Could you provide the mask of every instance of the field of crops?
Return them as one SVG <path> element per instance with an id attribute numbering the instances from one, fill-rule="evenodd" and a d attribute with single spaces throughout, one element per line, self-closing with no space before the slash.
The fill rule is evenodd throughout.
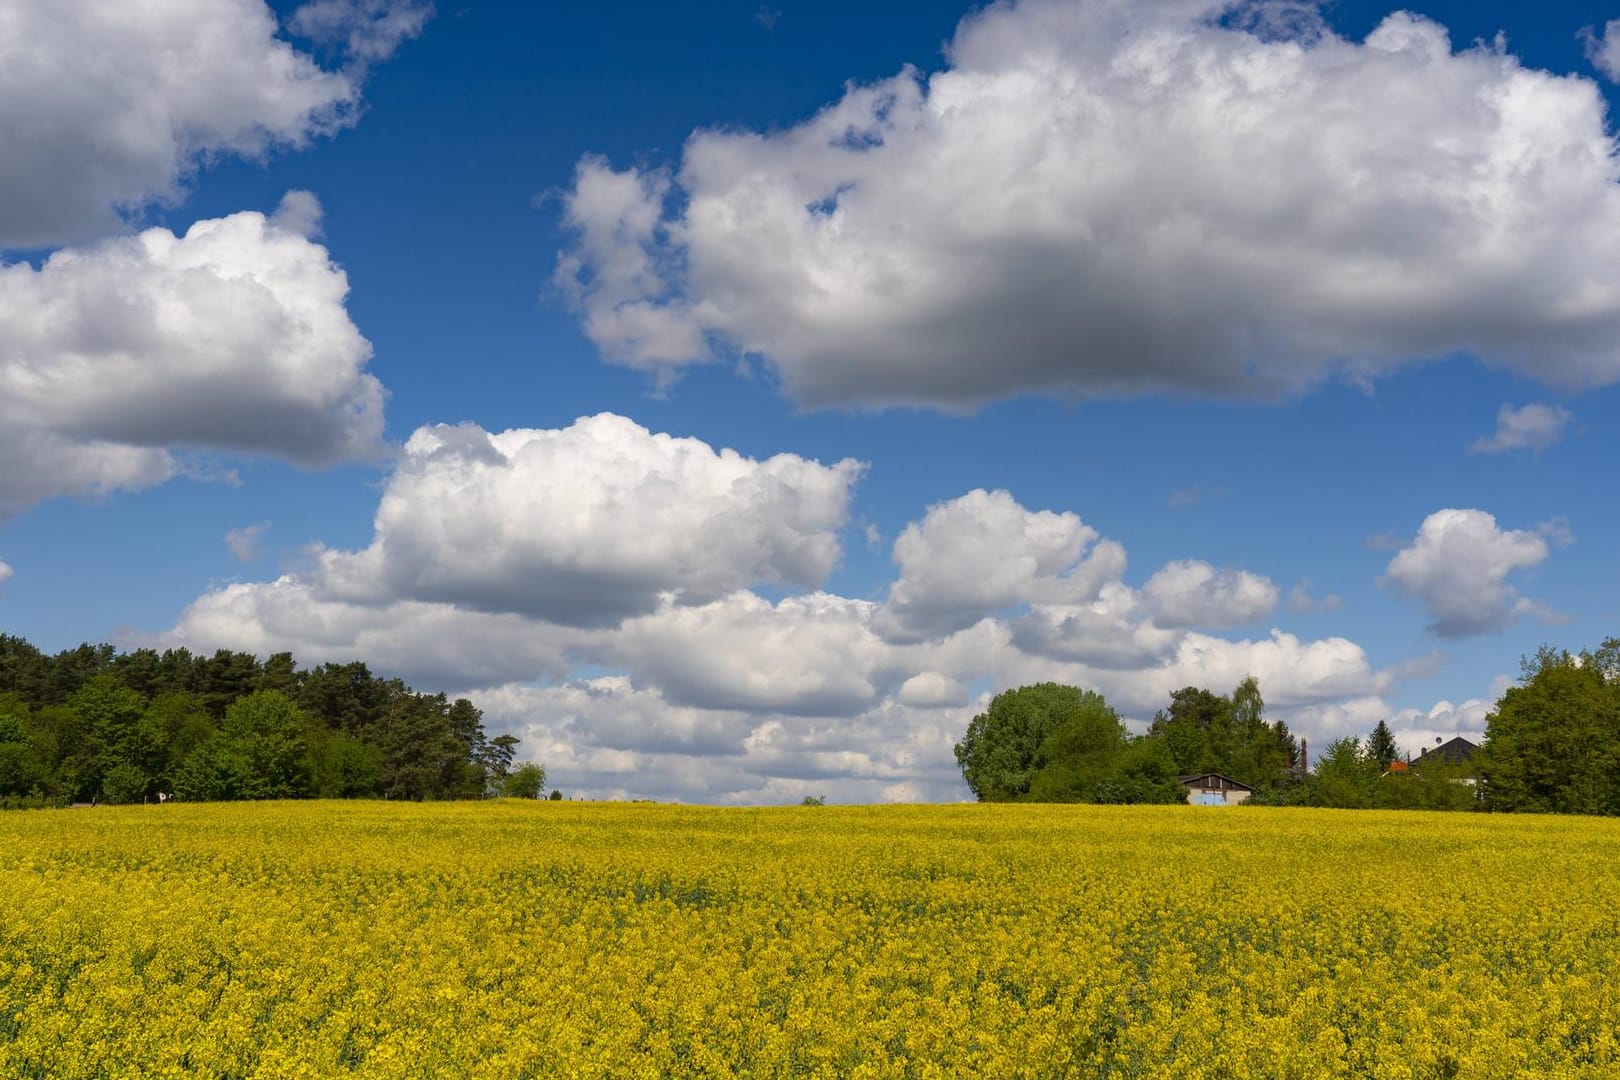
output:
<path id="1" fill-rule="evenodd" d="M 0 1077 L 473 1077 L 657 1076 L 1612 1077 L 1620 1074 L 1620 824 L 1597 820 L 1204 808 L 944 807 L 709 809 L 629 805 L 507 802 L 479 804 L 235 804 L 0 814 Z"/>

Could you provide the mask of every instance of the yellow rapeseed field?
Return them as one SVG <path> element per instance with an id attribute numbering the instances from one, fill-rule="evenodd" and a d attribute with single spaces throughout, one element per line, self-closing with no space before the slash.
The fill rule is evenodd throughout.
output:
<path id="1" fill-rule="evenodd" d="M 995 806 L 733 809 L 604 804 L 504 803 L 424 805 L 325 803 L 146 807 L 0 814 L 0 1077 L 449 1078 L 732 1076 L 897 1077 L 1620 1077 L 1620 823 L 1596 820 L 1239 808 Z"/>

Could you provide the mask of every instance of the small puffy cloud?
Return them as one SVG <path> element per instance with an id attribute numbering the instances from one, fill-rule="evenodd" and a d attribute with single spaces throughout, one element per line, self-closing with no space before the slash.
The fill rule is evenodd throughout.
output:
<path id="1" fill-rule="evenodd" d="M 1468 446 L 1471 453 L 1499 453 L 1515 450 L 1527 450 L 1538 453 L 1545 450 L 1560 440 L 1574 415 L 1561 406 L 1533 403 L 1517 408 L 1504 404 L 1499 410 L 1496 430 L 1491 436 L 1478 438 Z"/>
<path id="2" fill-rule="evenodd" d="M 1304 578 L 1291 588 L 1288 597 L 1288 606 L 1293 612 L 1304 613 L 1318 610 L 1333 611 L 1342 607 L 1343 601 L 1339 595 L 1330 593 L 1318 598 L 1313 596 L 1314 582 L 1309 578 Z"/>
<path id="3" fill-rule="evenodd" d="M 912 707 L 933 708 L 960 706 L 966 704 L 972 696 L 962 682 L 933 671 L 923 671 L 909 677 L 901 684 L 897 697 L 901 704 Z"/>
<path id="4" fill-rule="evenodd" d="M 251 562 L 257 557 L 261 538 L 271 525 L 268 521 L 228 531 L 225 536 L 225 542 L 233 557 L 242 562 Z"/>
<path id="5" fill-rule="evenodd" d="M 760 461 L 692 439 L 653 433 L 623 417 L 603 413 L 555 430 L 518 429 L 493 434 L 470 424 L 419 428 L 407 442 L 380 500 L 372 543 L 360 552 L 320 551 L 317 560 L 320 586 L 336 597 L 371 603 L 406 598 L 583 626 L 602 625 L 656 610 L 667 592 L 683 603 L 704 603 L 760 581 L 815 588 L 836 565 L 852 487 L 863 467 L 851 459 L 829 466 L 788 453 Z"/>
<path id="6" fill-rule="evenodd" d="M 1093 396 L 1170 392 L 1276 399 L 1338 375 L 1362 379 L 1416 359 L 1468 351 L 1486 363 L 1572 389 L 1620 381 L 1620 156 L 1593 81 L 1528 68 L 1497 43 L 1455 49 L 1442 25 L 1406 11 L 1389 15 L 1360 42 L 1338 36 L 1306 5 L 1243 7 L 1247 17 L 1220 19 L 1234 4 L 1027 0 L 990 6 L 962 20 L 942 71 L 852 85 L 813 117 L 769 132 L 708 128 L 689 137 L 677 167 L 616 170 L 600 157 L 583 159 L 564 207 L 574 237 L 555 274 L 606 359 L 669 377 L 684 365 L 757 355 L 774 371 L 786 396 L 806 407 L 920 405 L 956 410 L 1024 392 Z"/>
<path id="7" fill-rule="evenodd" d="M 2 560 L 0 560 L 0 585 L 2 585 L 14 576 L 14 572 L 13 568 Z"/>
<path id="8" fill-rule="evenodd" d="M 121 214 L 134 214 L 151 201 L 174 201 L 185 179 L 201 165 L 226 153 L 256 158 L 274 148 L 295 148 L 349 124 L 356 116 L 361 91 L 356 73 L 328 71 L 278 36 L 275 15 L 262 0 L 142 0 L 138 3 L 107 3 L 93 0 L 3 0 L 0 9 L 0 161 L 0 250 L 49 247 L 122 230 Z"/>
<path id="9" fill-rule="evenodd" d="M 271 455 L 309 466 L 374 457 L 381 451 L 384 390 L 365 369 L 372 350 L 346 312 L 347 279 L 322 246 L 254 211 L 198 222 L 181 236 L 160 228 L 82 248 L 57 250 L 37 270 L 25 263 L 0 266 L 0 426 L 9 466 L 0 473 L 0 509 L 14 511 L 50 495 L 99 494 L 160 483 L 179 468 L 169 450 L 184 447 Z"/>
<path id="10" fill-rule="evenodd" d="M 1428 515 L 1411 544 L 1398 552 L 1388 565 L 1382 585 L 1422 600 L 1432 621 L 1430 629 L 1439 636 L 1453 638 L 1469 636 L 1500 629 L 1524 614 L 1543 614 L 1543 609 L 1533 601 L 1520 597 L 1506 579 L 1510 573 L 1539 565 L 1548 556 L 1547 542 L 1535 531 L 1499 529 L 1494 516 L 1478 509 L 1444 509 Z"/>
<path id="11" fill-rule="evenodd" d="M 1104 539 L 1075 514 L 1025 510 L 1007 491 L 978 491 L 930 507 L 922 521 L 909 524 L 894 543 L 894 557 L 901 574 L 891 588 L 886 606 L 896 634 L 938 634 L 969 626 L 987 613 L 1028 603 L 1071 604 L 1094 600 L 1104 584 L 1121 576 L 1127 563 L 1123 546 Z"/>
<path id="12" fill-rule="evenodd" d="M 1207 562 L 1196 560 L 1170 562 L 1154 574 L 1142 588 L 1143 600 L 1155 623 L 1164 627 L 1230 627 L 1255 622 L 1269 616 L 1276 606 L 1280 590 L 1268 579 L 1243 570 L 1217 569 Z"/>
<path id="13" fill-rule="evenodd" d="M 354 64 L 362 66 L 387 59 L 404 41 L 419 35 L 433 13 L 433 4 L 407 0 L 312 0 L 294 11 L 287 23 L 293 33 L 321 44 L 339 46 Z"/>
<path id="14" fill-rule="evenodd" d="M 1566 547 L 1575 542 L 1575 538 L 1571 525 L 1566 517 L 1558 516 L 1543 522 L 1537 526 L 1537 532 L 1559 548 Z"/>
<path id="15" fill-rule="evenodd" d="M 1588 28 L 1582 32 L 1587 48 L 1587 55 L 1595 68 L 1612 81 L 1620 82 L 1620 18 L 1607 23 L 1602 34 L 1598 35 Z"/>

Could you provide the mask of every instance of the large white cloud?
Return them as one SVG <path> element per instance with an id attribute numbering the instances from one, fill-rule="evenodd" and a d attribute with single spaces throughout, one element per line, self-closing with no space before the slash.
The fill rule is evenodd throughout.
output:
<path id="1" fill-rule="evenodd" d="M 947 710 L 909 707 L 891 699 L 850 718 L 813 718 L 675 706 L 657 691 L 636 689 L 627 678 L 614 676 L 572 682 L 554 687 L 505 686 L 474 692 L 473 698 L 484 711 L 487 730 L 516 733 L 522 741 L 519 753 L 547 764 L 549 782 L 572 794 L 595 798 L 649 797 L 714 802 L 792 802 L 812 794 L 849 802 L 952 800 L 968 798 L 950 750 L 971 716 L 972 707 Z"/>
<path id="2" fill-rule="evenodd" d="M 1104 584 L 1121 576 L 1127 563 L 1124 548 L 1115 541 L 1099 540 L 1099 534 L 1074 514 L 1026 510 L 1006 491 L 987 492 L 981 489 L 930 507 L 922 520 L 908 525 L 894 543 L 894 557 L 901 574 L 890 589 L 887 606 L 895 631 L 931 635 L 967 627 L 989 612 L 1033 602 L 1056 604 L 1094 601 Z"/>
<path id="3" fill-rule="evenodd" d="M 1343 372 L 1361 377 L 1412 359 L 1466 350 L 1491 363 L 1573 389 L 1620 380 L 1620 162 L 1600 91 L 1590 80 L 1527 69 L 1495 45 L 1453 50 L 1443 27 L 1407 12 L 1391 15 L 1359 44 L 1333 35 L 1306 6 L 1259 2 L 1221 23 L 1222 4 L 1027 1 L 993 5 L 961 23 L 944 71 L 855 86 L 810 120 L 772 132 L 703 130 L 689 138 L 677 170 L 614 170 L 598 157 L 582 160 L 564 213 L 578 236 L 556 273 L 606 358 L 660 374 L 737 352 L 764 357 L 790 398 L 807 405 L 922 403 L 954 409 L 1025 391 L 1101 394 L 1175 391 L 1273 397 Z"/>
<path id="4" fill-rule="evenodd" d="M 603 413 L 555 430 L 520 429 L 492 434 L 470 424 L 421 428 L 409 439 L 380 500 L 373 543 L 360 552 L 324 551 L 318 558 L 319 581 L 331 595 L 370 603 L 399 597 L 451 603 L 471 609 L 522 614 L 565 624 L 596 625 L 655 610 L 665 592 L 688 604 L 711 600 L 761 581 L 815 588 L 837 564 L 851 489 L 862 467 L 851 459 L 828 466 L 788 453 L 760 461 L 692 439 L 653 433 L 621 416 Z"/>
<path id="5" fill-rule="evenodd" d="M 234 583 L 206 593 L 187 606 L 173 629 L 144 639 L 149 645 L 186 648 L 205 653 L 222 648 L 264 655 L 291 650 L 302 664 L 363 661 L 379 671 L 401 676 L 422 689 L 457 690 L 566 675 L 573 667 L 568 651 L 582 639 L 577 633 L 514 615 L 461 610 L 451 605 L 404 600 L 371 605 L 350 603 L 325 593 L 317 584 L 290 574 L 268 582 Z"/>
<path id="6" fill-rule="evenodd" d="M 1201 560 L 1179 560 L 1168 564 L 1155 573 L 1142 588 L 1143 598 L 1156 623 L 1160 626 L 1222 628 L 1256 622 L 1269 616 L 1277 604 L 1279 589 L 1268 579 L 1245 570 L 1219 569 Z"/>
<path id="7" fill-rule="evenodd" d="M 357 69 L 330 72 L 277 36 L 276 18 L 263 0 L 147 0 L 115 4 L 99 0 L 0 0 L 0 213 L 0 251 L 78 242 L 121 229 L 121 216 L 154 200 L 173 201 L 186 177 L 208 159 L 228 153 L 254 157 L 276 147 L 296 147 L 353 121 L 361 93 Z M 388 12 L 417 5 L 367 0 L 374 16 L 405 37 L 407 31 Z M 369 48 L 367 59 L 381 59 L 375 34 L 355 41 Z M 311 28 L 336 27 L 341 20 L 306 17 Z M 355 7 L 324 0 L 316 8 Z"/>
<path id="8" fill-rule="evenodd" d="M 1139 592 L 1119 581 L 1105 585 L 1096 599 L 1088 603 L 1063 605 L 1038 604 L 1013 624 L 1014 640 L 1020 649 L 1034 655 L 1106 669 L 1137 669 L 1167 660 L 1185 635 L 1185 631 L 1156 625 Z"/>
<path id="9" fill-rule="evenodd" d="M 470 426 L 422 428 L 410 441 L 381 497 L 374 541 L 358 553 L 316 549 L 305 568 L 270 582 L 230 584 L 199 597 L 156 643 L 267 652 L 291 649 L 305 662 L 361 659 L 424 688 L 475 691 L 494 729 L 514 730 L 564 789 L 594 794 L 741 802 L 792 801 L 814 793 L 841 800 L 942 799 L 964 795 L 950 748 L 995 690 L 1049 679 L 1099 689 L 1131 721 L 1145 724 L 1176 689 L 1193 684 L 1224 692 L 1254 674 L 1272 708 L 1306 719 L 1348 699 L 1381 698 L 1396 676 L 1373 669 L 1361 647 L 1339 636 L 1308 640 L 1282 630 L 1238 640 L 1188 628 L 1262 614 L 1276 603 L 1276 587 L 1254 575 L 1174 562 L 1137 589 L 1122 580 L 1126 554 L 1071 514 L 1028 510 L 1004 493 L 978 492 L 930 507 L 895 543 L 899 576 L 884 603 L 837 595 L 819 587 L 836 554 L 857 465 L 824 466 L 785 454 L 758 462 L 603 415 L 558 430 L 488 433 Z M 752 590 L 754 581 L 774 581 L 806 590 L 772 599 Z"/>
<path id="10" fill-rule="evenodd" d="M 346 312 L 347 277 L 306 233 L 319 209 L 306 193 L 295 193 L 284 206 L 298 211 L 283 219 L 250 212 L 197 222 L 182 236 L 161 228 L 53 254 L 37 269 L 24 262 L 0 268 L 0 513 L 56 494 L 98 494 L 160 482 L 177 468 L 169 449 L 189 447 L 267 454 L 311 466 L 369 457 L 379 452 L 383 421 L 383 387 L 365 368 L 372 350 Z"/>
<path id="11" fill-rule="evenodd" d="M 1547 614 L 1535 601 L 1519 596 L 1506 579 L 1513 572 L 1538 566 L 1548 555 L 1548 543 L 1536 532 L 1500 528 L 1492 514 L 1476 509 L 1442 509 L 1427 516 L 1411 544 L 1398 552 L 1388 565 L 1382 584 L 1422 600 L 1432 620 L 1431 631 L 1443 637 L 1464 637 L 1500 629 L 1524 614 Z"/>
<path id="12" fill-rule="evenodd" d="M 700 607 L 669 607 L 653 615 L 627 622 L 603 647 L 603 659 L 627 667 L 640 685 L 657 686 L 675 704 L 824 716 L 851 716 L 876 703 L 885 687 L 885 674 L 895 666 L 894 653 L 871 628 L 876 605 L 823 593 L 789 597 L 775 604 L 746 591 Z"/>

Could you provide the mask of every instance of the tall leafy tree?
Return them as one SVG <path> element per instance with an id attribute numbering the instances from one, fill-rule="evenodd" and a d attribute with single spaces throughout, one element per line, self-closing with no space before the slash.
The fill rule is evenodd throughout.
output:
<path id="1" fill-rule="evenodd" d="M 1093 722 L 1118 725 L 1118 718 L 1098 693 L 1053 683 L 1042 683 L 1001 692 L 992 699 L 986 712 L 974 716 L 962 740 L 954 747 L 956 759 L 970 790 L 982 801 L 1008 801 L 1027 795 L 1034 775 L 1046 762 L 1042 752 L 1047 739 L 1059 728 Z"/>
<path id="2" fill-rule="evenodd" d="M 1620 814 L 1620 640 L 1608 639 L 1599 649 L 1576 655 L 1546 647 L 1524 661 L 1520 684 L 1506 691 L 1489 717 L 1480 768 L 1490 810 Z"/>
<path id="3" fill-rule="evenodd" d="M 103 779 L 112 769 L 125 765 L 144 771 L 143 765 L 150 759 L 153 750 L 141 725 L 146 708 L 146 700 L 111 673 L 91 676 L 74 694 L 67 705 L 78 718 L 79 728 L 87 737 L 80 749 L 79 790 L 80 797 L 100 797 Z M 124 784 L 129 782 L 129 771 L 125 770 L 120 774 Z"/>
<path id="4" fill-rule="evenodd" d="M 278 691 L 266 689 L 235 700 L 227 709 L 220 732 L 230 749 L 246 763 L 249 778 L 240 797 L 251 799 L 283 799 L 304 797 L 309 792 L 309 781 L 305 735 L 305 717 L 290 698 Z"/>

